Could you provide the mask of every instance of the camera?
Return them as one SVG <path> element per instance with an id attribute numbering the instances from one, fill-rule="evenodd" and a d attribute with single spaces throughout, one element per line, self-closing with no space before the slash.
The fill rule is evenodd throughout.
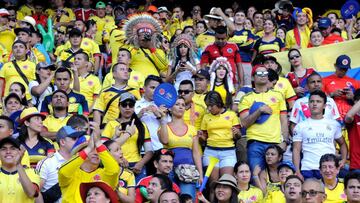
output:
<path id="1" fill-rule="evenodd" d="M 151 40 L 151 34 L 147 33 L 145 33 L 144 36 L 144 40 L 149 41 Z"/>

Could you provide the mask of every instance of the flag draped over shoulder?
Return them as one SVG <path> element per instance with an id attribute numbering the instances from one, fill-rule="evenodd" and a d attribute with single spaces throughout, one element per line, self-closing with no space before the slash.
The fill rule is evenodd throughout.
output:
<path id="1" fill-rule="evenodd" d="M 360 39 L 354 39 L 356 40 L 345 41 L 345 42 L 333 44 L 310 48 L 300 50 L 302 55 L 303 67 L 312 67 L 324 77 L 332 74 L 335 70 L 334 64 L 338 56 L 344 54 L 348 55 L 351 59 L 351 65 L 352 69 L 348 71 L 347 75 L 356 79 L 360 81 Z M 271 54 L 278 59 L 277 60 L 281 65 L 284 73 L 288 73 L 290 70 L 290 64 L 287 55 L 288 51 Z"/>

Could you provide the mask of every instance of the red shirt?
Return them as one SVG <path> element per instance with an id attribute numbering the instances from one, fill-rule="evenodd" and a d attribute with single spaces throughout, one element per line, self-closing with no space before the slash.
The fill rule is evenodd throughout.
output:
<path id="1" fill-rule="evenodd" d="M 37 24 L 41 24 L 45 29 L 47 22 L 47 16 L 42 14 L 39 15 L 35 14 L 31 16 L 35 19 L 36 23 Z"/>
<path id="2" fill-rule="evenodd" d="M 327 77 L 323 78 L 323 91 L 327 94 L 329 95 L 330 93 L 334 92 L 339 89 L 349 88 L 353 90 L 353 91 L 359 88 L 360 86 L 359 81 L 356 80 L 347 76 L 345 76 L 342 78 L 340 78 L 334 74 Z M 338 108 L 340 115 L 341 120 L 343 120 L 346 114 L 350 109 L 352 107 L 351 105 L 346 98 L 346 95 L 343 95 L 339 97 L 334 97 L 334 100 Z"/>
<path id="3" fill-rule="evenodd" d="M 295 88 L 299 86 L 299 85 L 302 86 L 303 81 L 314 72 L 316 71 L 312 68 L 307 68 L 304 76 L 302 77 L 297 77 L 294 72 L 289 72 L 286 76 L 286 77 L 289 81 L 293 88 Z"/>
<path id="4" fill-rule="evenodd" d="M 140 191 L 140 187 L 144 187 L 146 188 L 149 184 L 149 183 L 152 178 L 152 176 L 148 176 L 146 177 L 141 179 L 137 185 L 136 188 L 136 192 L 135 203 L 142 203 L 147 201 L 148 200 L 144 199 Z M 179 194 L 180 194 L 180 189 L 174 182 L 173 185 L 173 191 L 174 191 Z"/>
<path id="5" fill-rule="evenodd" d="M 347 125 L 348 135 L 349 141 L 350 161 L 350 169 L 360 169 L 360 124 L 360 116 L 356 114 L 354 117 L 354 118 L 353 122 Z"/>
<path id="6" fill-rule="evenodd" d="M 335 34 L 331 34 L 325 38 L 324 39 L 324 40 L 322 44 L 323 45 L 337 43 L 342 42 L 345 40 L 339 35 Z"/>
<path id="7" fill-rule="evenodd" d="M 90 18 L 89 17 L 97 15 L 96 14 L 96 10 L 92 9 L 87 9 L 79 8 L 74 11 L 76 18 L 76 20 L 81 20 L 85 22 L 86 21 Z"/>
<path id="8" fill-rule="evenodd" d="M 241 58 L 238 47 L 235 43 L 231 43 L 227 42 L 225 46 L 221 47 L 218 46 L 213 43 L 213 44 L 207 46 L 202 54 L 200 64 L 209 64 L 209 65 L 218 57 L 222 56 L 227 58 L 231 66 L 233 74 L 235 77 L 237 74 L 237 70 L 236 63 L 241 63 Z M 233 81 L 235 81 L 236 77 L 235 78 L 234 76 Z"/>

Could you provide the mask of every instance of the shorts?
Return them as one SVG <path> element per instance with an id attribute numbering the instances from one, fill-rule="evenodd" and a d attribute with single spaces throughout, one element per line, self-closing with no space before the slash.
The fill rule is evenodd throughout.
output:
<path id="1" fill-rule="evenodd" d="M 229 167 L 234 167 L 237 161 L 236 155 L 235 148 L 231 148 L 223 149 L 220 148 L 218 149 L 210 147 L 206 147 L 204 152 L 203 159 L 203 164 L 204 166 L 208 166 L 209 164 L 209 156 L 215 157 L 215 158 L 219 159 L 219 162 L 214 166 L 218 168 Z"/>

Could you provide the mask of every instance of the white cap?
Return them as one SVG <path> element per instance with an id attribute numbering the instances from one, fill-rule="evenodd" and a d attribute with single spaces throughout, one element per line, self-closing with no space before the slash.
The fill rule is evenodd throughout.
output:
<path id="1" fill-rule="evenodd" d="M 36 22 L 34 18 L 30 16 L 25 16 L 23 20 L 20 21 L 26 22 L 30 24 L 35 28 L 36 24 Z"/>

